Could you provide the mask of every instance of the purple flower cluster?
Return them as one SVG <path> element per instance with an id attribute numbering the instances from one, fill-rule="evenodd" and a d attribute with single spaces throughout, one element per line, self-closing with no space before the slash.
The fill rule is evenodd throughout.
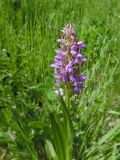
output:
<path id="1" fill-rule="evenodd" d="M 79 94 L 83 87 L 83 82 L 85 81 L 86 77 L 81 73 L 80 72 L 81 67 L 83 66 L 86 61 L 86 57 L 82 55 L 82 49 L 85 48 L 85 44 L 81 41 L 77 41 L 76 34 L 76 33 L 72 25 L 66 25 L 61 32 L 62 32 L 62 36 L 60 40 L 59 38 L 57 41 L 58 42 L 60 46 L 59 50 L 56 50 L 56 55 L 54 58 L 54 64 L 50 64 L 52 65 L 50 66 L 54 68 L 54 75 L 56 79 L 56 84 L 58 87 L 60 83 L 63 82 L 66 84 L 68 84 L 73 88 L 75 92 Z"/>

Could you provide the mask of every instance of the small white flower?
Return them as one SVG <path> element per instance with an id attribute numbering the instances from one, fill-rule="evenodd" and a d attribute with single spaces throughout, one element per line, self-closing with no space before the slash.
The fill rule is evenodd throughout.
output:
<path id="1" fill-rule="evenodd" d="M 55 92 L 58 96 L 60 94 L 62 97 L 64 94 L 63 89 L 61 88 L 57 89 L 55 89 Z"/>

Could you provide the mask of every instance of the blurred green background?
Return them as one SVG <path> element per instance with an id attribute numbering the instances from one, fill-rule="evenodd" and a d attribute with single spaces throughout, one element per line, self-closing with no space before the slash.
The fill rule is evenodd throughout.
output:
<path id="1" fill-rule="evenodd" d="M 74 106 L 71 110 L 75 130 L 74 147 L 74 157 L 78 160 L 120 160 L 120 125 L 115 121 L 119 122 L 120 116 L 120 32 L 120 0 L 114 0 L 61 0 L 0 0 L 0 154 L 1 160 L 22 160 L 23 158 L 27 160 L 42 159 L 46 160 L 46 154 L 44 148 L 44 141 L 51 135 L 48 117 L 48 113 L 46 109 L 47 105 L 51 105 L 53 110 L 57 113 L 59 112 L 58 102 L 50 94 L 54 87 L 53 69 L 49 67 L 55 55 L 54 50 L 58 47 L 56 41 L 61 36 L 60 31 L 66 23 L 71 23 L 75 25 L 78 36 L 78 39 L 84 41 L 87 47 L 83 53 L 87 58 L 87 62 L 84 68 L 85 73 L 88 77 L 85 84 L 85 88 L 78 100 L 78 106 L 75 105 L 75 96 L 71 100 Z M 98 141 L 107 133 L 107 138 L 102 139 L 102 143 Z"/>

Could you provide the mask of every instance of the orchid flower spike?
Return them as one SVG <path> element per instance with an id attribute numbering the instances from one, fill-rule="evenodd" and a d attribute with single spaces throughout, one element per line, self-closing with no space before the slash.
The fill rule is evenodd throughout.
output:
<path id="1" fill-rule="evenodd" d="M 86 58 L 82 53 L 83 48 L 85 48 L 85 44 L 81 41 L 78 41 L 74 27 L 70 24 L 64 27 L 62 31 L 61 29 L 61 39 L 56 40 L 59 44 L 59 49 L 55 51 L 56 53 L 55 57 L 54 58 L 54 63 L 50 66 L 54 68 L 54 76 L 56 79 L 56 86 L 59 88 L 61 88 L 60 84 L 69 84 L 72 90 L 78 94 L 80 93 L 83 87 L 83 84 L 86 79 L 86 76 L 82 73 L 80 73 L 80 70 L 83 66 L 86 61 Z"/>

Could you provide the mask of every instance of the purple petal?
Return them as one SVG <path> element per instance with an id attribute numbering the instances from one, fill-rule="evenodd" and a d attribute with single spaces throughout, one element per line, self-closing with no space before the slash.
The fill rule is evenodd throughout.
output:
<path id="1" fill-rule="evenodd" d="M 78 54 L 78 51 L 72 50 L 71 49 L 71 54 L 75 55 Z"/>
<path id="2" fill-rule="evenodd" d="M 65 39 L 58 39 L 57 42 L 60 43 L 65 43 Z"/>
<path id="3" fill-rule="evenodd" d="M 82 41 L 78 41 L 80 42 L 77 42 L 78 47 L 81 49 L 86 47 L 84 43 Z"/>
<path id="4" fill-rule="evenodd" d="M 61 55 L 59 54 L 55 56 L 55 59 L 64 60 L 64 59 L 63 55 Z"/>
<path id="5" fill-rule="evenodd" d="M 80 74 L 80 76 L 79 76 L 82 81 L 83 79 L 83 81 L 87 79 L 87 78 L 84 74 Z"/>
<path id="6" fill-rule="evenodd" d="M 78 49 L 78 45 L 76 44 L 75 44 L 71 46 L 71 50 L 77 51 L 76 50 Z"/>
<path id="7" fill-rule="evenodd" d="M 74 82 L 75 78 L 74 75 L 71 74 L 70 77 L 70 81 Z"/>
<path id="8" fill-rule="evenodd" d="M 72 62 L 70 62 L 70 63 L 66 65 L 66 71 L 70 73 L 74 71 L 73 70 Z"/>
<path id="9" fill-rule="evenodd" d="M 61 50 L 55 50 L 56 53 L 62 55 L 66 55 L 66 52 L 65 52 Z"/>
<path id="10" fill-rule="evenodd" d="M 60 82 L 57 78 L 56 82 L 56 86 L 59 86 Z"/>
<path id="11" fill-rule="evenodd" d="M 74 86 L 74 90 L 78 95 L 81 89 L 82 91 L 82 86 L 81 88 L 77 86 L 75 88 Z"/>
<path id="12" fill-rule="evenodd" d="M 55 64 L 51 64 L 50 66 L 54 68 L 58 68 L 59 67 Z"/>

